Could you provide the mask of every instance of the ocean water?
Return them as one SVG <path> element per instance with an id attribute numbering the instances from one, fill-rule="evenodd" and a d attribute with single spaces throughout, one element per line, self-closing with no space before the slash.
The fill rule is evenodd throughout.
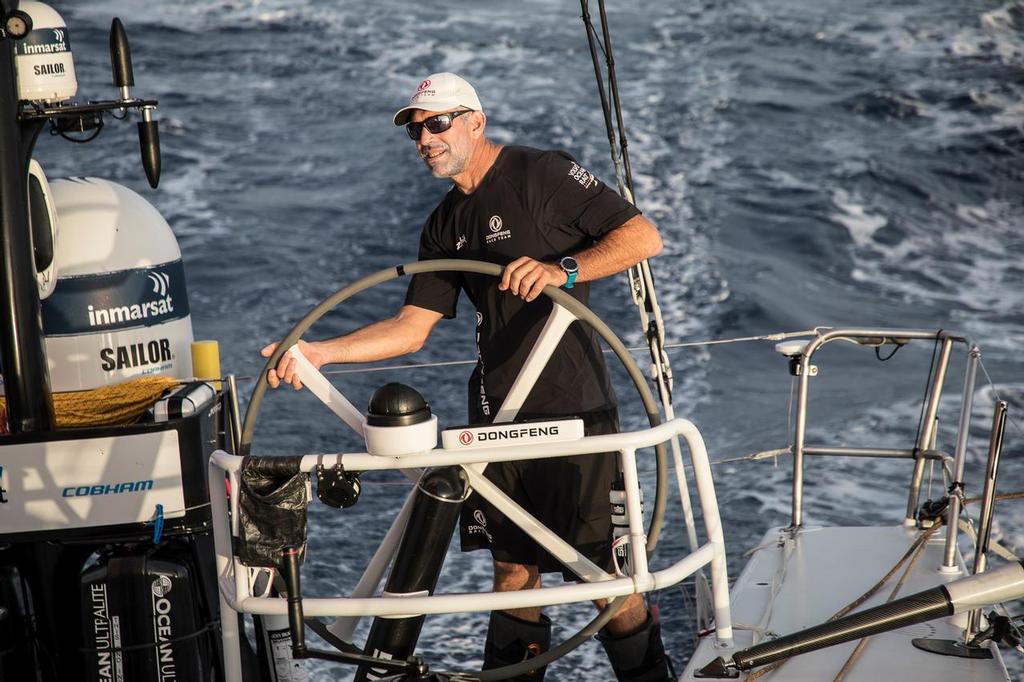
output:
<path id="1" fill-rule="evenodd" d="M 1024 341 L 1024 3 L 995 1 L 824 2 L 739 0 L 729 3 L 654 0 L 643 4 L 610 3 L 609 13 L 638 204 L 662 231 L 666 251 L 652 263 L 670 344 L 840 325 L 959 330 L 979 343 L 993 386 L 980 376 L 970 443 L 969 494 L 979 493 L 993 399 L 1009 399 L 1012 422 L 1007 433 L 1000 492 L 1024 488 L 1021 466 L 1024 378 L 1018 354 Z M 425 171 L 405 134 L 389 118 L 427 73 L 456 70 L 475 84 L 489 116 L 489 134 L 498 142 L 567 149 L 606 182 L 614 179 L 579 7 L 573 2 L 222 0 L 164 3 L 117 0 L 103 3 L 55 3 L 71 27 L 81 97 L 111 97 L 105 34 L 112 14 L 126 22 L 135 60 L 136 94 L 159 99 L 164 171 L 159 190 L 147 189 L 139 162 L 133 126 L 111 125 L 89 146 L 43 137 L 36 153 L 50 176 L 95 175 L 125 183 L 149 198 L 170 221 L 184 253 L 196 337 L 219 339 L 225 370 L 248 378 L 260 372 L 259 347 L 281 336 L 317 301 L 359 276 L 415 258 L 419 225 L 447 188 Z M 790 376 L 768 342 L 672 349 L 676 413 L 697 423 L 715 460 L 788 445 Z M 932 347 L 926 343 L 906 348 L 882 365 L 869 350 L 838 344 L 822 352 L 814 385 L 809 441 L 907 448 L 915 430 Z M 361 503 L 344 512 L 313 505 L 306 586 L 323 597 L 350 589 L 409 487 L 393 476 L 366 475 Z M 910 472 L 905 462 L 814 459 L 807 464 L 806 523 L 900 523 Z M 720 464 L 715 469 L 733 576 L 766 527 L 789 523 L 791 465 L 785 456 L 777 461 Z M 254 450 L 267 454 L 361 450 L 359 442 L 310 396 L 281 390 L 264 402 Z M 445 425 L 463 423 L 466 367 L 334 375 L 334 382 L 359 406 L 385 381 L 402 381 L 420 389 Z M 480 663 L 487 614 L 428 618 L 420 651 L 438 669 L 472 669 Z M 392 313 L 401 302 L 403 284 L 356 297 L 313 329 L 312 338 L 344 332 Z M 692 611 L 685 588 L 658 593 L 667 648 L 679 666 L 692 651 Z M 623 277 L 595 286 L 592 306 L 630 345 L 643 341 Z M 456 320 L 440 325 L 416 362 L 473 358 L 471 310 L 464 308 Z M 478 590 L 489 586 L 488 557 L 452 551 L 440 586 L 445 591 Z M 549 680 L 612 679 L 602 651 L 592 642 L 551 668 Z M 941 413 L 939 446 L 951 451 L 964 353 L 957 351 Z M 997 538 L 1024 553 L 1024 508 L 1001 504 Z M 663 565 L 686 550 L 675 498 L 656 562 Z M 551 609 L 557 641 L 591 618 L 589 604 Z M 626 424 L 639 423 L 639 408 L 625 384 L 620 390 Z M 313 680 L 348 679 L 341 666 L 313 665 Z M 941 494 L 941 477 L 925 493 Z"/>

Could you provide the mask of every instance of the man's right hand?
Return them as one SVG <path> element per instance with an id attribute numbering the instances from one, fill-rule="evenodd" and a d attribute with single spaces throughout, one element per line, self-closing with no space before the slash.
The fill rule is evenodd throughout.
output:
<path id="1" fill-rule="evenodd" d="M 277 367 L 268 370 L 268 383 L 273 388 L 277 388 L 282 381 L 293 386 L 296 391 L 302 389 L 302 384 L 297 373 L 297 360 L 289 353 L 285 352 L 281 357 Z M 318 369 L 327 362 L 327 358 L 318 348 L 317 342 L 310 343 L 300 340 L 297 345 L 299 349 L 314 367 Z M 268 345 L 261 350 L 261 355 L 266 358 L 271 355 L 279 344 L 273 343 Z"/>

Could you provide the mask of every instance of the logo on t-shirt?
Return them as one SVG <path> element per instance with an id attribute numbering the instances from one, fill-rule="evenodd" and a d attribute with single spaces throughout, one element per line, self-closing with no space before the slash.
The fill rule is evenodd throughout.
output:
<path id="1" fill-rule="evenodd" d="M 473 512 L 473 519 L 478 523 L 474 524 L 467 524 L 466 530 L 469 535 L 482 535 L 486 537 L 488 543 L 493 542 L 493 538 L 489 531 L 486 528 L 487 521 L 485 516 L 481 510 L 478 509 Z"/>
<path id="2" fill-rule="evenodd" d="M 467 239 L 465 235 L 460 235 L 457 241 L 456 246 L 457 251 L 461 249 L 467 243 Z"/>
<path id="3" fill-rule="evenodd" d="M 486 235 L 485 242 L 491 244 L 497 241 L 504 240 L 510 238 L 511 234 L 510 230 L 503 230 L 503 223 L 502 218 L 498 215 L 494 215 L 489 219 L 488 226 L 491 234 Z"/>
<path id="4" fill-rule="evenodd" d="M 591 173 L 577 164 L 573 162 L 568 174 L 586 189 L 597 183 L 596 177 Z"/>

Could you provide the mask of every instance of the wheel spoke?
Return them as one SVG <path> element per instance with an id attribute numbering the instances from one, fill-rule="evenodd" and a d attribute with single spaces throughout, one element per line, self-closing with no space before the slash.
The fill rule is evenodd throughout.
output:
<path id="1" fill-rule="evenodd" d="M 365 418 L 355 406 L 336 389 L 319 370 L 315 368 L 301 352 L 297 345 L 293 345 L 287 351 L 296 361 L 297 365 L 296 372 L 304 386 L 308 389 L 336 415 L 359 435 L 364 437 Z"/>
<path id="2" fill-rule="evenodd" d="M 494 419 L 494 423 L 510 422 L 514 420 L 547 364 L 569 325 L 578 319 L 573 313 L 554 301 L 552 310 L 538 338 L 529 352 L 528 356 Z"/>
<path id="3" fill-rule="evenodd" d="M 463 467 L 473 489 L 495 507 L 508 519 L 525 532 L 542 547 L 565 566 L 586 582 L 598 582 L 614 578 L 597 566 L 578 550 L 545 526 L 525 510 L 492 482 L 474 469 L 475 464 Z"/>

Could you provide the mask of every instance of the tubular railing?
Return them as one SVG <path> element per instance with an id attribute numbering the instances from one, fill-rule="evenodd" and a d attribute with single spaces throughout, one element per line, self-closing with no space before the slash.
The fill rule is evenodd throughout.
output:
<path id="1" fill-rule="evenodd" d="M 915 447 L 909 454 L 916 460 L 910 486 L 905 523 L 909 525 L 916 523 L 915 517 L 924 470 L 924 466 L 934 435 L 935 421 L 953 343 L 961 342 L 975 350 L 967 337 L 943 331 L 864 329 L 851 328 L 827 330 L 809 341 L 802 351 L 799 359 L 798 386 L 793 450 L 794 464 L 791 528 L 802 526 L 803 502 L 803 460 L 805 454 L 828 455 L 853 455 L 887 457 L 907 457 L 906 451 L 857 448 L 832 448 L 821 446 L 808 447 L 805 443 L 809 386 L 811 375 L 811 360 L 816 352 L 825 345 L 836 340 L 845 340 L 870 345 L 877 345 L 886 341 L 903 342 L 916 339 L 937 340 L 941 345 L 938 362 L 928 390 L 924 417 Z M 966 435 L 959 435 L 957 443 L 956 459 L 961 460 L 966 447 Z M 969 372 L 964 394 L 973 393 L 974 374 Z M 969 420 L 970 400 L 962 404 L 961 427 L 964 423 L 964 410 Z"/>
<path id="2" fill-rule="evenodd" d="M 791 528 L 796 529 L 802 525 L 803 509 L 803 476 L 804 456 L 847 456 L 914 459 L 914 466 L 910 483 L 904 525 L 916 525 L 916 515 L 926 460 L 946 458 L 945 453 L 935 449 L 936 418 L 954 343 L 961 343 L 967 347 L 967 360 L 953 465 L 954 476 L 947 514 L 948 529 L 942 570 L 949 572 L 959 571 L 955 560 L 962 485 L 977 366 L 980 358 L 980 351 L 965 335 L 942 331 L 849 328 L 827 330 L 809 341 L 799 355 L 798 385 L 793 450 L 793 487 Z M 839 339 L 874 346 L 887 342 L 903 344 L 912 340 L 934 340 L 938 345 L 938 358 L 926 393 L 923 416 L 914 449 L 871 448 L 810 445 L 805 444 L 809 393 L 809 381 L 813 374 L 811 361 L 815 353 L 827 344 Z"/>
<path id="3" fill-rule="evenodd" d="M 362 616 L 402 616 L 534 607 L 647 592 L 674 585 L 710 564 L 716 635 L 723 645 L 731 644 L 732 634 L 724 540 L 708 455 L 702 437 L 694 425 L 687 420 L 675 419 L 655 427 L 631 432 L 587 437 L 576 440 L 511 447 L 481 448 L 467 451 L 437 450 L 392 458 L 361 453 L 301 456 L 299 469 L 308 473 L 320 465 L 329 468 L 339 463 L 350 472 L 392 469 L 409 470 L 421 467 L 461 466 L 474 490 L 538 541 L 548 551 L 581 577 L 581 583 L 512 592 L 486 592 L 394 597 L 372 595 L 397 547 L 409 514 L 400 512 L 351 597 L 302 598 L 303 610 L 307 616 L 336 616 L 342 620 L 340 631 L 350 634 Z M 605 573 L 488 482 L 478 465 L 494 462 L 584 455 L 618 450 L 626 487 L 626 505 L 630 526 L 630 574 L 618 577 Z M 689 450 L 708 541 L 668 567 L 652 572 L 648 564 L 635 450 L 656 445 L 676 436 L 682 437 Z M 217 450 L 209 461 L 209 482 L 221 607 L 240 612 L 262 615 L 286 615 L 286 599 L 255 596 L 252 574 L 233 552 L 239 532 L 238 511 L 242 458 Z M 224 617 L 222 621 L 225 661 L 228 681 L 241 680 L 238 619 Z M 222 484 L 227 477 L 231 497 L 225 497 Z"/>

